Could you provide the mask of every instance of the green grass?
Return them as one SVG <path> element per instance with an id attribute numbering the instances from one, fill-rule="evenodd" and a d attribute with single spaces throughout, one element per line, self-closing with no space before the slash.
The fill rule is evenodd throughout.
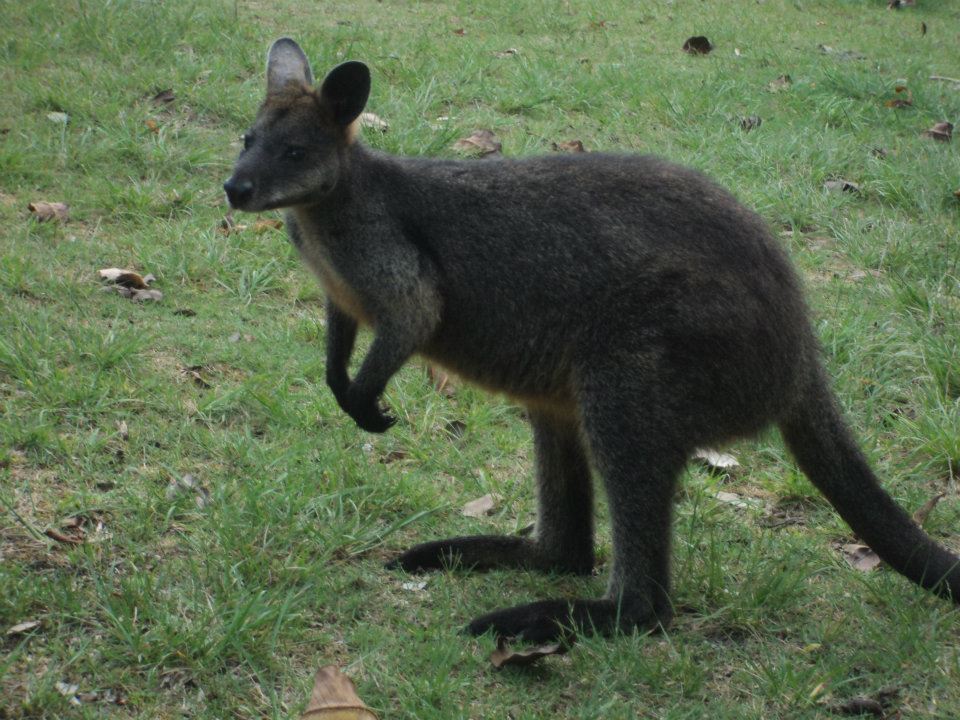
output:
<path id="1" fill-rule="evenodd" d="M 739 0 L 725 3 L 377 2 L 39 0 L 0 5 L 0 563 L 0 718 L 121 717 L 295 717 L 318 665 L 337 663 L 356 680 L 361 696 L 385 718 L 816 718 L 849 697 L 893 687 L 903 718 L 960 717 L 960 615 L 889 571 L 859 574 L 832 547 L 851 533 L 794 467 L 774 433 L 733 448 L 744 467 L 724 480 L 691 468 L 678 497 L 674 568 L 678 619 L 667 635 L 591 639 L 528 670 L 496 672 L 486 660 L 493 643 L 457 634 L 469 618 L 496 607 L 551 596 L 599 595 L 604 576 L 577 580 L 518 572 L 431 575 L 423 591 L 403 588 L 408 578 L 381 569 L 384 558 L 416 541 L 469 532 L 514 532 L 532 521 L 531 448 L 522 416 L 502 400 L 461 385 L 452 399 L 433 391 L 419 363 L 402 370 L 387 395 L 401 422 L 382 438 L 362 434 L 338 408 L 324 385 L 322 293 L 276 230 L 221 233 L 223 181 L 262 93 L 264 50 L 280 34 L 295 34 L 320 74 L 344 57 L 364 59 L 374 72 L 370 109 L 390 122 L 388 133 L 365 132 L 369 144 L 399 154 L 448 155 L 452 141 L 484 126 L 495 130 L 509 156 L 550 151 L 550 143 L 580 138 L 588 149 L 655 152 L 703 169 L 764 214 L 804 271 L 837 392 L 886 486 L 911 511 L 945 490 L 926 528 L 944 544 L 960 549 L 960 268 L 960 166 L 956 146 L 919 137 L 935 121 L 960 119 L 960 90 L 929 75 L 960 77 L 956 38 L 960 7 L 932 1 L 895 13 L 881 0 Z M 140 305 L 100 290 L 96 270 L 113 265 L 155 273 L 163 302 Z M 763 509 L 736 509 L 714 498 L 719 488 L 787 507 L 797 523 L 772 526 Z M 87 542 L 74 547 L 49 541 L 41 534 L 77 514 L 86 520 Z M 71 204 L 67 225 L 37 224 L 25 206 L 42 198 Z M 502 497 L 495 516 L 478 521 L 460 516 L 462 504 L 489 491 Z M 686 36 L 704 33 L 717 47 L 705 58 L 679 52 Z M 57 682 L 100 694 L 74 706 L 57 690 Z M 837 177 L 858 183 L 859 195 L 824 192 L 822 183 Z M 912 91 L 912 107 L 884 107 L 901 83 Z M 601 506 L 600 558 L 609 561 L 609 534 Z M 26 619 L 42 623 L 24 636 L 2 634 Z M 848 60 L 817 50 L 820 44 L 864 54 Z M 760 115 L 761 127 L 744 133 L 739 117 Z M 166 87 L 177 96 L 168 106 L 150 100 Z M 785 73 L 793 82 L 779 93 L 767 86 Z M 174 487 L 189 472 L 202 490 Z M 461 439 L 446 431 L 451 420 L 466 423 Z M 202 385 L 183 370 L 199 366 Z"/>

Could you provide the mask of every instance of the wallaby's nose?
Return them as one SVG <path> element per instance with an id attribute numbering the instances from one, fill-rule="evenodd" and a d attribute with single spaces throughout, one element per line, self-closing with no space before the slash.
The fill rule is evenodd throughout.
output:
<path id="1" fill-rule="evenodd" d="M 235 208 L 240 208 L 252 197 L 253 191 L 253 183 L 248 180 L 238 181 L 232 177 L 224 183 L 223 187 L 226 193 L 230 205 Z"/>

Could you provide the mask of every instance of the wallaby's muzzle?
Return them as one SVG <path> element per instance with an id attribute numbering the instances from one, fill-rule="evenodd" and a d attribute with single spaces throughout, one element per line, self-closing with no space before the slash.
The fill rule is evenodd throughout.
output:
<path id="1" fill-rule="evenodd" d="M 252 197 L 254 189 L 253 183 L 249 180 L 238 180 L 234 175 L 224 183 L 223 187 L 226 193 L 228 201 L 232 208 L 242 210 Z"/>

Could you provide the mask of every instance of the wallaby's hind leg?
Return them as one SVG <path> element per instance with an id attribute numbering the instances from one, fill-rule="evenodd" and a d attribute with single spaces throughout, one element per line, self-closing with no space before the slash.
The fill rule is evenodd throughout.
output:
<path id="1" fill-rule="evenodd" d="M 637 388 L 635 379 L 626 389 L 615 368 L 608 377 L 593 375 L 598 382 L 585 385 L 582 404 L 584 430 L 595 461 L 606 485 L 613 537 L 613 562 L 606 597 L 593 600 L 549 600 L 497 611 L 473 620 L 467 631 L 477 635 L 491 629 L 499 636 L 518 637 L 529 642 L 547 642 L 563 636 L 571 626 L 579 632 L 609 634 L 617 630 L 652 629 L 669 623 L 672 613 L 669 597 L 669 564 L 672 498 L 676 480 L 684 466 L 688 450 L 675 423 L 664 413 L 660 388 Z"/>
<path id="2" fill-rule="evenodd" d="M 535 450 L 538 505 L 537 533 L 535 539 L 507 536 L 467 536 L 425 543 L 415 546 L 389 563 L 388 568 L 401 568 L 409 572 L 438 569 L 458 563 L 464 568 L 487 569 L 498 567 L 521 567 L 589 575 L 594 564 L 592 491 L 588 461 L 585 455 L 578 425 L 573 419 L 536 411 L 531 413 Z"/>

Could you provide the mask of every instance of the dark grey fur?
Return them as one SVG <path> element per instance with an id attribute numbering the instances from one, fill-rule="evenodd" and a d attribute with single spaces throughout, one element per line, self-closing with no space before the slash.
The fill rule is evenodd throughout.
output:
<path id="1" fill-rule="evenodd" d="M 778 425 L 801 467 L 857 533 L 902 575 L 943 595 L 960 600 L 960 561 L 928 538 L 880 487 L 842 419 L 825 376 L 797 277 L 760 218 L 699 173 L 650 156 L 592 154 L 466 162 L 392 157 L 370 151 L 353 140 L 353 126 L 369 92 L 369 72 L 360 62 L 336 67 L 316 92 L 304 54 L 292 40 L 282 38 L 270 50 L 267 94 L 226 190 L 233 206 L 248 211 L 287 206 L 290 237 L 328 291 L 327 380 L 340 405 L 363 429 L 382 433 L 393 423 L 378 404 L 389 379 L 415 353 L 485 387 L 506 394 L 529 409 L 535 444 L 539 513 L 536 539 L 490 536 L 457 538 L 418 545 L 391 563 L 409 571 L 438 569 L 456 557 L 467 567 L 516 566 L 589 573 L 594 565 L 590 466 L 596 467 L 608 494 L 613 534 L 613 563 L 607 593 L 603 599 L 547 601 L 494 612 L 474 620 L 468 629 L 540 641 L 556 637 L 565 623 L 590 631 L 654 627 L 669 620 L 669 543 L 674 485 L 692 451 Z M 374 342 L 354 379 L 346 371 L 359 323 L 373 327 Z"/>

